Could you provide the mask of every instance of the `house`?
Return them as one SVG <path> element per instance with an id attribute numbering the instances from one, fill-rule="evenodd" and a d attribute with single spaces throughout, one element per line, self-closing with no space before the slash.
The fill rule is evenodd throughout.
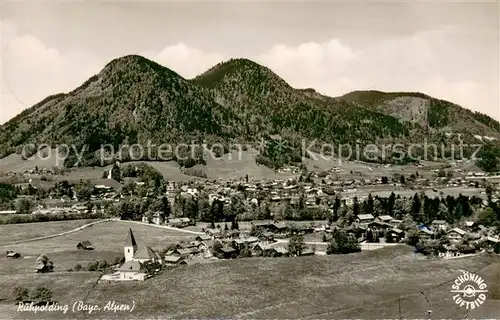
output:
<path id="1" fill-rule="evenodd" d="M 173 219 L 169 219 L 167 223 L 169 226 L 177 228 L 183 228 L 189 226 L 189 225 L 191 221 L 189 218 L 175 218 Z"/>
<path id="2" fill-rule="evenodd" d="M 384 231 L 390 229 L 391 229 L 394 227 L 390 224 L 385 222 L 379 221 L 372 221 L 367 224 L 368 227 L 374 231 Z"/>
<path id="3" fill-rule="evenodd" d="M 371 214 L 360 214 L 362 215 L 358 215 L 357 218 L 358 222 L 363 223 L 368 223 L 373 221 L 374 220 L 374 216 Z"/>
<path id="4" fill-rule="evenodd" d="M 258 236 L 259 240 L 264 241 L 273 242 L 274 240 L 274 233 L 270 232 L 265 232 L 261 234 L 260 233 L 259 238 Z"/>
<path id="5" fill-rule="evenodd" d="M 195 240 L 200 242 L 212 240 L 212 237 L 208 235 L 198 235 L 195 239 Z"/>
<path id="6" fill-rule="evenodd" d="M 249 237 L 244 240 L 246 244 L 247 243 L 250 246 L 254 245 L 259 242 L 259 239 L 256 237 Z"/>
<path id="7" fill-rule="evenodd" d="M 286 248 L 282 247 L 274 247 L 276 248 L 272 248 L 273 254 L 273 256 L 278 257 L 287 257 L 289 255 L 289 251 Z"/>
<path id="8" fill-rule="evenodd" d="M 357 226 L 351 225 L 346 231 L 346 233 L 351 235 L 355 237 L 355 238 L 359 238 L 363 236 L 362 235 L 366 233 L 367 229 L 365 227 L 361 226 Z"/>
<path id="9" fill-rule="evenodd" d="M 192 255 L 198 254 L 199 252 L 198 248 L 194 247 L 190 247 L 192 248 L 185 248 L 179 249 L 174 250 L 173 254 L 176 255 L 186 258 Z"/>
<path id="10" fill-rule="evenodd" d="M 80 250 L 94 250 L 94 249 L 90 241 L 86 240 L 85 241 L 79 242 L 77 245 L 77 249 Z"/>
<path id="11" fill-rule="evenodd" d="M 235 248 L 228 247 L 224 247 L 221 249 L 222 257 L 225 259 L 235 259 L 237 256 L 238 255 L 237 250 L 233 249 Z"/>
<path id="12" fill-rule="evenodd" d="M 315 253 L 312 249 L 308 248 L 307 249 L 303 251 L 300 255 L 301 256 L 311 256 L 315 255 Z"/>
<path id="13" fill-rule="evenodd" d="M 214 229 L 206 229 L 205 232 L 208 235 L 214 238 L 223 238 L 224 235 L 222 230 L 216 228 Z"/>
<path id="14" fill-rule="evenodd" d="M 431 222 L 431 226 L 432 230 L 436 231 L 441 230 L 446 231 L 448 228 L 448 223 L 444 220 L 434 220 Z"/>
<path id="15" fill-rule="evenodd" d="M 12 259 L 17 259 L 21 257 L 21 254 L 17 252 L 11 251 L 7 251 L 6 257 Z"/>
<path id="16" fill-rule="evenodd" d="M 382 222 L 389 223 L 393 221 L 391 220 L 395 220 L 389 215 L 382 215 L 377 218 L 377 220 Z"/>
<path id="17" fill-rule="evenodd" d="M 387 231 L 387 233 L 390 233 L 394 242 L 400 242 L 404 237 L 404 231 L 400 229 L 396 228 L 392 228 L 392 229 Z"/>
<path id="18" fill-rule="evenodd" d="M 165 263 L 168 265 L 178 265 L 183 264 L 184 261 L 185 263 L 185 259 L 183 257 L 179 256 L 166 255 L 165 258 Z"/>
<path id="19" fill-rule="evenodd" d="M 458 242 L 462 240 L 466 233 L 465 231 L 459 228 L 453 228 L 447 232 L 446 237 L 451 241 L 453 241 Z"/>
<path id="20" fill-rule="evenodd" d="M 273 249 L 273 248 L 266 244 L 261 242 L 260 242 L 253 246 L 253 250 L 257 256 L 263 256 L 269 251 Z"/>
<path id="21" fill-rule="evenodd" d="M 126 261 L 118 270 L 120 276 L 120 280 L 125 281 L 144 281 L 148 275 L 148 271 L 142 263 L 138 261 Z"/>
<path id="22" fill-rule="evenodd" d="M 163 223 L 165 218 L 164 219 L 164 214 L 161 212 L 155 212 L 152 217 L 152 220 L 153 224 L 159 225 Z"/>
<path id="23" fill-rule="evenodd" d="M 493 249 L 500 245 L 500 239 L 494 238 L 489 236 L 485 239 L 486 245 L 489 249 Z"/>
<path id="24" fill-rule="evenodd" d="M 434 232 L 426 228 L 423 228 L 418 231 L 418 235 L 421 240 L 426 241 L 430 240 L 434 238 Z"/>
<path id="25" fill-rule="evenodd" d="M 244 239 L 234 239 L 232 242 L 233 249 L 234 248 L 238 250 L 241 250 L 247 245 Z"/>
<path id="26" fill-rule="evenodd" d="M 467 231 L 471 232 L 475 232 L 479 231 L 479 227 L 477 223 L 473 221 L 466 221 L 465 223 L 465 227 Z"/>

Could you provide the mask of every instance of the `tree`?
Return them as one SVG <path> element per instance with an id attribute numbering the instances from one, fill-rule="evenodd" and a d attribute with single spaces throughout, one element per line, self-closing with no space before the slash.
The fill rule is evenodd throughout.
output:
<path id="1" fill-rule="evenodd" d="M 416 244 L 420 242 L 420 238 L 417 232 L 416 231 L 412 231 L 409 235 L 407 240 L 407 244 L 411 246 L 416 246 Z"/>
<path id="2" fill-rule="evenodd" d="M 75 187 L 75 192 L 77 197 L 79 201 L 90 201 L 93 189 L 91 185 L 90 181 L 82 181 L 77 185 Z"/>
<path id="3" fill-rule="evenodd" d="M 338 231 L 334 236 L 332 240 L 328 245 L 326 253 L 329 255 L 334 254 L 347 254 L 351 253 L 360 252 L 361 250 L 360 246 L 357 240 L 352 236 L 348 234 L 344 231 Z"/>
<path id="4" fill-rule="evenodd" d="M 373 233 L 371 229 L 368 229 L 366 233 L 366 241 L 370 243 L 370 242 L 374 242 L 374 237 Z"/>
<path id="5" fill-rule="evenodd" d="M 356 218 L 358 216 L 360 212 L 360 208 L 359 203 L 357 196 L 356 195 L 353 199 L 353 204 L 352 208 L 353 214 Z"/>
<path id="6" fill-rule="evenodd" d="M 386 243 L 394 243 L 394 238 L 392 233 L 389 229 L 386 233 L 385 237 Z"/>
<path id="7" fill-rule="evenodd" d="M 18 202 L 17 209 L 17 213 L 22 214 L 30 214 L 33 208 L 33 204 L 30 200 L 26 199 L 22 199 Z"/>
<path id="8" fill-rule="evenodd" d="M 303 236 L 301 235 L 295 235 L 290 238 L 288 246 L 289 253 L 293 255 L 300 256 L 302 253 L 306 248 L 306 247 Z"/>
<path id="9" fill-rule="evenodd" d="M 227 223 L 225 223 L 224 228 L 225 231 L 228 231 L 229 229 Z"/>
<path id="10" fill-rule="evenodd" d="M 407 183 L 406 182 L 405 177 L 404 175 L 401 175 L 400 179 L 400 183 L 403 184 Z"/>
<path id="11" fill-rule="evenodd" d="M 233 220 L 231 223 L 231 230 L 239 230 L 239 225 L 237 220 Z"/>
<path id="12" fill-rule="evenodd" d="M 412 215 L 415 221 L 418 221 L 418 218 L 420 214 L 421 204 L 420 198 L 419 198 L 418 194 L 415 194 L 413 198 L 412 207 Z"/>
<path id="13" fill-rule="evenodd" d="M 212 253 L 214 256 L 218 256 L 221 252 L 223 248 L 223 246 L 221 242 L 219 241 L 215 241 L 212 248 Z"/>
<path id="14" fill-rule="evenodd" d="M 20 302 L 27 301 L 29 298 L 29 290 L 23 287 L 17 287 L 13 289 L 13 294 L 16 302 Z"/>
<path id="15" fill-rule="evenodd" d="M 374 214 L 374 201 L 372 196 L 370 192 L 367 201 L 364 202 L 363 208 L 363 212 L 366 214 Z"/>
<path id="16" fill-rule="evenodd" d="M 32 291 L 30 295 L 30 299 L 33 301 L 37 301 L 39 303 L 44 303 L 51 302 L 53 294 L 51 290 L 47 288 L 42 286 L 38 286 Z"/>
<path id="17" fill-rule="evenodd" d="M 121 172 L 120 168 L 118 164 L 116 164 L 112 167 L 111 172 L 111 178 L 117 181 L 121 181 Z"/>

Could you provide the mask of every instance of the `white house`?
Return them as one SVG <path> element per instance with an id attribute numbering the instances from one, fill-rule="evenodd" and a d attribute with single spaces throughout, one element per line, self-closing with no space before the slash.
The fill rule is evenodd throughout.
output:
<path id="1" fill-rule="evenodd" d="M 465 236 L 466 232 L 463 230 L 459 228 L 455 228 L 450 230 L 447 232 L 447 238 L 451 241 L 453 241 L 458 242 L 462 240 L 463 236 Z"/>
<path id="2" fill-rule="evenodd" d="M 143 281 L 146 279 L 147 275 L 147 271 L 143 264 L 137 261 L 126 261 L 118 270 L 120 274 L 120 280 L 125 281 Z"/>

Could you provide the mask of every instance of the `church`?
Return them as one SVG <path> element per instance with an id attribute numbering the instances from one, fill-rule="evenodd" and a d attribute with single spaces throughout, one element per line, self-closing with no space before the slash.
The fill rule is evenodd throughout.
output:
<path id="1" fill-rule="evenodd" d="M 138 280 L 143 281 L 148 277 L 149 271 L 148 265 L 161 263 L 161 258 L 154 250 L 147 246 L 139 248 L 133 234 L 132 229 L 130 229 L 125 242 L 124 249 L 125 263 L 119 268 L 120 280 Z"/>

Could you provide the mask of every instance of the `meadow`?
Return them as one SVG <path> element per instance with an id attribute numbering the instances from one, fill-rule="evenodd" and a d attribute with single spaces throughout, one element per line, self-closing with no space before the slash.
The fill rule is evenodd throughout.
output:
<path id="1" fill-rule="evenodd" d="M 454 318 L 463 317 L 466 311 L 452 302 L 451 283 L 463 270 L 475 272 L 484 277 L 492 294 L 488 300 L 483 313 L 475 313 L 492 318 L 498 318 L 500 310 L 493 307 L 499 302 L 497 293 L 500 286 L 500 257 L 487 255 L 455 260 L 433 260 L 416 258 L 409 247 L 401 246 L 349 255 L 293 258 L 251 258 L 180 267 L 166 272 L 144 282 L 124 283 L 92 283 L 95 279 L 88 273 L 68 274 L 32 275 L 0 276 L 10 287 L 20 283 L 41 282 L 53 287 L 55 295 L 61 302 L 70 303 L 76 299 L 102 306 L 109 301 L 126 304 L 136 303 L 133 313 L 118 313 L 101 312 L 91 314 L 93 318 L 129 319 L 160 318 L 164 319 L 199 318 L 265 319 L 290 318 L 321 319 L 344 318 L 399 318 L 399 311 L 404 318 L 423 318 L 428 310 L 433 310 L 433 318 Z M 7 308 L 5 304 L 13 302 L 8 295 L 4 295 L 3 309 L 12 311 L 15 307 Z M 12 317 L 35 319 L 34 314 L 18 313 Z M 89 318 L 88 313 L 71 313 L 71 318 Z M 51 314 L 51 319 L 63 319 L 69 316 L 61 314 Z M 78 289 L 71 289 L 70 297 L 62 293 L 72 285 Z"/>
<path id="2" fill-rule="evenodd" d="M 297 258 L 253 258 L 219 261 L 213 263 L 188 265 L 165 271 L 159 275 L 144 282 L 122 283 L 98 283 L 99 274 L 88 272 L 66 272 L 78 263 L 82 265 L 97 260 L 113 261 L 117 257 L 123 256 L 123 246 L 128 229 L 132 228 L 139 246 L 148 245 L 159 250 L 170 243 L 191 240 L 195 235 L 151 226 L 114 221 L 101 223 L 77 232 L 55 238 L 2 247 L 21 252 L 24 258 L 15 261 L 0 257 L 0 281 L 4 289 L 0 290 L 0 318 L 25 319 L 38 319 L 40 314 L 16 312 L 12 292 L 16 286 L 31 287 L 44 284 L 54 292 L 54 299 L 61 304 L 71 304 L 77 301 L 104 306 L 109 300 L 122 304 L 136 304 L 132 313 L 111 313 L 102 311 L 91 315 L 81 312 L 67 314 L 53 313 L 42 317 L 53 319 L 84 318 L 129 319 L 160 318 L 222 318 L 245 319 L 293 318 L 316 319 L 349 318 L 399 318 L 423 318 L 428 310 L 433 310 L 433 318 L 462 318 L 466 312 L 452 302 L 451 283 L 464 269 L 484 277 L 489 289 L 488 299 L 483 310 L 479 309 L 470 314 L 479 317 L 500 318 L 500 309 L 496 308 L 500 302 L 500 256 L 488 254 L 453 260 L 426 259 L 414 255 L 411 248 L 404 245 L 347 255 L 301 257 Z M 37 256 L 45 252 L 56 266 L 55 272 L 48 274 L 34 274 L 33 267 Z M 95 247 L 95 251 L 78 251 L 75 246 L 79 241 L 89 239 Z"/>
<path id="3" fill-rule="evenodd" d="M 60 221 L 37 223 L 14 224 L 0 225 L 0 246 L 14 242 L 53 235 L 72 230 L 99 220 L 76 220 Z"/>

